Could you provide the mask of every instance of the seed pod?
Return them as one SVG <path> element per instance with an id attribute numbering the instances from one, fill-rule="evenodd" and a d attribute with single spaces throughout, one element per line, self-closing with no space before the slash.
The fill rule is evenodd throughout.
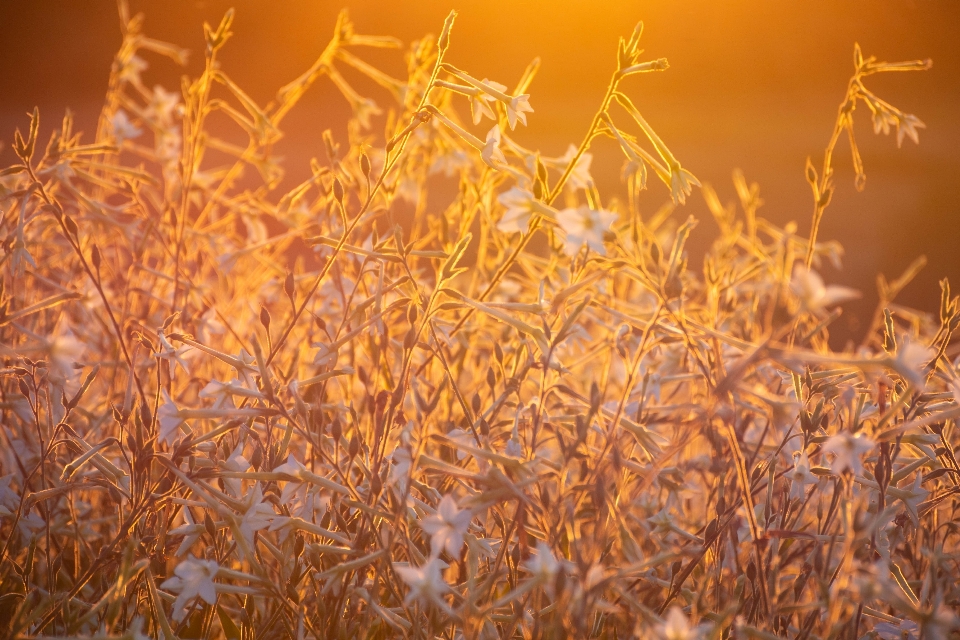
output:
<path id="1" fill-rule="evenodd" d="M 268 311 L 265 307 L 261 307 L 259 318 L 261 323 L 265 329 L 269 331 L 271 319 L 270 315 Z"/>
<path id="2" fill-rule="evenodd" d="M 334 178 L 333 187 L 333 192 L 334 196 L 338 203 L 342 206 L 344 197 L 344 189 L 342 184 L 338 178 Z"/>
<path id="3" fill-rule="evenodd" d="M 355 431 L 349 443 L 348 455 L 352 459 L 356 457 L 360 450 L 360 443 L 359 436 Z"/>
<path id="4" fill-rule="evenodd" d="M 210 517 L 209 513 L 205 513 L 203 522 L 205 530 L 209 534 L 211 538 L 215 539 L 217 531 L 214 523 Z"/>
<path id="5" fill-rule="evenodd" d="M 472 409 L 475 414 L 479 414 L 481 407 L 481 399 L 479 394 L 474 394 L 472 401 Z"/>
<path id="6" fill-rule="evenodd" d="M 370 161 L 368 157 L 365 153 L 361 152 L 359 164 L 362 172 L 364 176 L 369 178 L 371 170 L 371 166 Z"/>
<path id="7" fill-rule="evenodd" d="M 342 436 L 342 426 L 339 419 L 334 419 L 331 425 L 331 435 L 336 445 L 338 447 Z"/>
<path id="8" fill-rule="evenodd" d="M 713 518 L 707 525 L 704 532 L 704 543 L 709 544 L 716 535 L 717 532 L 718 522 L 716 518 Z"/>
<path id="9" fill-rule="evenodd" d="M 72 236 L 76 237 L 78 234 L 78 227 L 76 223 L 71 216 L 65 216 L 64 223 L 68 231 Z"/>
<path id="10" fill-rule="evenodd" d="M 91 261 L 94 267 L 95 271 L 99 274 L 101 263 L 101 255 L 99 249 L 97 245 L 93 245 L 91 252 Z"/>
<path id="11" fill-rule="evenodd" d="M 294 286 L 294 277 L 292 273 L 288 273 L 284 281 L 283 288 L 285 293 L 291 301 L 294 302 L 294 295 L 295 291 Z"/>

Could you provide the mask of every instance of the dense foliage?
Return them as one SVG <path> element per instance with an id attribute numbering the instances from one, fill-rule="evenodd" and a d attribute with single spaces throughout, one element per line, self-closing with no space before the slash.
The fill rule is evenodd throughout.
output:
<path id="1" fill-rule="evenodd" d="M 261 107 L 233 82 L 217 57 L 230 35 L 231 13 L 207 32 L 204 72 L 175 91 L 147 85 L 148 64 L 184 63 L 186 51 L 149 38 L 121 5 L 124 34 L 95 138 L 84 143 L 68 115 L 42 151 L 35 112 L 27 134 L 16 135 L 18 163 L 0 172 L 0 270 L 0 629 L 10 637 L 185 638 L 534 638 L 947 638 L 957 625 L 958 588 L 958 350 L 951 338 L 960 320 L 960 305 L 945 282 L 938 316 L 910 310 L 894 303 L 921 263 L 891 283 L 880 277 L 880 306 L 862 346 L 840 353 L 826 339 L 838 305 L 857 292 L 825 284 L 816 267 L 842 255 L 835 242 L 816 242 L 816 231 L 833 189 L 831 155 L 839 139 L 849 133 L 860 188 L 864 169 L 853 138 L 854 106 L 866 105 L 878 131 L 916 138 L 920 121 L 876 97 L 863 83 L 872 73 L 926 68 L 927 62 L 886 64 L 855 54 L 855 69 L 819 172 L 807 163 L 814 200 L 812 240 L 761 218 L 759 188 L 734 173 L 739 202 L 725 205 L 706 184 L 701 191 L 720 231 L 700 270 L 690 266 L 684 244 L 697 221 L 674 212 L 699 186 L 626 94 L 624 79 L 668 69 L 666 59 L 640 59 L 641 26 L 620 43 L 608 91 L 581 142 L 556 159 L 522 147 L 510 133 L 536 116 L 529 93 L 539 62 L 531 63 L 512 88 L 458 69 L 452 13 L 439 38 L 426 37 L 406 48 L 407 78 L 395 79 L 362 59 L 366 47 L 401 48 L 393 38 L 358 35 L 344 13 L 316 63 Z M 331 81 L 353 108 L 346 145 L 325 134 L 325 152 L 295 189 L 281 190 L 283 171 L 274 151 L 284 117 L 317 81 Z M 626 156 L 624 198 L 601 195 L 591 176 L 591 142 L 599 136 L 615 141 Z M 361 75 L 383 87 L 375 101 L 353 89 Z"/>

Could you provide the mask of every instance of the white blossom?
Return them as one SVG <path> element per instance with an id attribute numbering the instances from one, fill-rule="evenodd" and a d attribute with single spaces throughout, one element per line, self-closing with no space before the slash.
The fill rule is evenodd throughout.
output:
<path id="1" fill-rule="evenodd" d="M 816 484 L 819 480 L 817 476 L 810 472 L 810 465 L 806 451 L 794 454 L 794 468 L 785 474 L 791 481 L 791 487 L 790 498 L 804 498 L 806 485 L 811 484 Z"/>
<path id="2" fill-rule="evenodd" d="M 265 502 L 260 483 L 257 482 L 246 502 L 245 509 L 240 520 L 239 528 L 241 533 L 248 544 L 252 549 L 254 533 L 269 526 L 277 515 L 270 503 Z"/>
<path id="3" fill-rule="evenodd" d="M 919 144 L 919 139 L 918 128 L 925 128 L 925 124 L 912 114 L 905 114 L 897 120 L 897 137 L 898 147 L 900 147 L 905 136 L 910 138 L 915 144 Z"/>
<path id="4" fill-rule="evenodd" d="M 501 134 L 499 125 L 494 125 L 487 134 L 483 149 L 481 151 L 481 157 L 485 164 L 496 170 L 502 169 L 508 163 L 500 148 L 501 140 Z"/>
<path id="5" fill-rule="evenodd" d="M 532 575 L 535 581 L 552 587 L 555 578 L 560 568 L 560 563 L 553 554 L 549 546 L 544 541 L 538 541 L 535 549 L 530 551 L 530 556 L 524 566 Z"/>
<path id="6" fill-rule="evenodd" d="M 557 211 L 551 207 L 538 201 L 530 191 L 517 187 L 513 187 L 498 196 L 498 202 L 507 209 L 497 224 L 497 229 L 504 233 L 526 233 L 529 229 L 530 221 L 534 215 L 543 215 L 552 219 L 557 217 Z"/>
<path id="7" fill-rule="evenodd" d="M 470 99 L 472 116 L 474 124 L 479 124 L 484 116 L 496 120 L 496 115 L 490 104 L 495 98 L 485 92 L 481 89 L 477 88 Z M 492 87 L 498 91 L 505 92 L 507 87 L 499 83 L 484 78 L 481 82 L 485 85 Z"/>
<path id="8" fill-rule="evenodd" d="M 433 557 L 421 567 L 416 567 L 405 565 L 395 564 L 394 569 L 400 577 L 410 588 L 404 602 L 408 605 L 416 600 L 435 605 L 449 613 L 453 613 L 441 597 L 450 591 L 449 585 L 444 581 L 441 573 L 448 565 L 437 557 Z"/>
<path id="9" fill-rule="evenodd" d="M 595 210 L 585 206 L 563 209 L 557 213 L 557 223 L 565 231 L 564 252 L 569 255 L 575 255 L 585 243 L 592 250 L 601 255 L 606 255 L 603 239 L 604 234 L 617 219 L 617 214 L 604 210 Z"/>
<path id="10" fill-rule="evenodd" d="M 159 440 L 168 444 L 173 444 L 176 440 L 179 434 L 179 427 L 185 422 L 180 416 L 179 409 L 168 393 L 166 389 L 162 389 L 161 394 L 164 402 L 158 407 L 157 417 L 159 425 Z"/>
<path id="11" fill-rule="evenodd" d="M 191 348 L 185 345 L 178 348 L 174 348 L 161 330 L 158 334 L 158 338 L 160 345 L 160 349 L 157 357 L 168 361 L 170 375 L 173 376 L 178 364 L 189 376 L 189 369 L 182 356 L 187 351 Z"/>
<path id="12" fill-rule="evenodd" d="M 823 451 L 834 454 L 834 458 L 830 466 L 834 473 L 841 474 L 848 469 L 855 475 L 861 474 L 863 470 L 861 459 L 861 455 L 873 449 L 875 443 L 867 437 L 861 434 L 855 435 L 847 431 L 842 431 L 828 439 L 823 445 Z"/>
<path id="13" fill-rule="evenodd" d="M 121 109 L 115 113 L 111 119 L 111 126 L 118 145 L 123 143 L 123 141 L 137 138 L 142 134 L 142 130 L 134 125 L 125 111 Z"/>
<path id="14" fill-rule="evenodd" d="M 508 122 L 512 131 L 514 129 L 518 120 L 526 126 L 527 124 L 525 113 L 534 111 L 532 107 L 529 103 L 529 94 L 523 94 L 511 98 L 510 102 L 506 104 Z"/>
<path id="15" fill-rule="evenodd" d="M 795 267 L 791 284 L 791 288 L 799 300 L 803 310 L 813 313 L 817 313 L 828 307 L 859 297 L 860 293 L 853 289 L 847 287 L 835 285 L 825 286 L 823 279 L 813 269 L 806 269 L 801 263 Z"/>
<path id="16" fill-rule="evenodd" d="M 658 637 L 664 640 L 699 640 L 704 637 L 705 633 L 704 625 L 696 626 L 692 625 L 689 619 L 679 606 L 674 605 L 668 611 L 663 622 L 657 627 Z"/>
<path id="17" fill-rule="evenodd" d="M 179 593 L 174 603 L 173 614 L 175 622 L 183 620 L 187 603 L 198 596 L 209 605 L 214 605 L 216 601 L 216 584 L 214 580 L 219 569 L 218 563 L 212 560 L 202 560 L 191 557 L 185 559 L 178 564 L 174 571 L 175 575 L 162 583 L 161 588 L 170 590 Z"/>
<path id="18" fill-rule="evenodd" d="M 462 548 L 464 541 L 463 537 L 469 527 L 472 515 L 469 510 L 462 510 L 458 508 L 456 501 L 451 495 L 446 495 L 442 499 L 437 509 L 436 514 L 425 518 L 421 521 L 420 526 L 427 534 L 431 535 L 431 549 L 434 556 L 438 556 L 441 551 L 445 550 L 453 557 L 458 557 Z"/>
<path id="19" fill-rule="evenodd" d="M 589 152 L 584 152 L 579 157 L 576 164 L 572 169 L 569 175 L 567 184 L 574 189 L 587 189 L 593 184 L 593 180 L 590 171 L 593 155 Z M 563 172 L 576 156 L 578 150 L 575 145 L 570 144 L 564 155 L 557 158 L 549 159 L 544 159 L 545 162 L 557 168 Z"/>

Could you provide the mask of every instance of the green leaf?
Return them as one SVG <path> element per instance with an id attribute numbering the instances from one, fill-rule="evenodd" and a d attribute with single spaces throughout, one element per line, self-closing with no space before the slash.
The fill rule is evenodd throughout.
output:
<path id="1" fill-rule="evenodd" d="M 241 640 L 241 634 L 240 630 L 230 617 L 230 616 L 223 608 L 218 605 L 217 610 L 221 625 L 223 631 L 228 640 Z"/>

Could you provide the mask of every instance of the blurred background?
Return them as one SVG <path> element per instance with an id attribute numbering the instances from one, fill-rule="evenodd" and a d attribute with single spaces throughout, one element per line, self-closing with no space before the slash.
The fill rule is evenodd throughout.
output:
<path id="1" fill-rule="evenodd" d="M 762 216 L 782 225 L 796 219 L 801 234 L 808 234 L 812 204 L 802 168 L 809 155 L 818 169 L 852 68 L 853 43 L 859 42 L 865 55 L 889 61 L 933 58 L 932 71 L 872 76 L 866 83 L 876 94 L 926 123 L 918 146 L 907 139 L 898 151 L 895 135 L 873 135 L 869 112 L 862 104 L 856 113 L 858 140 L 867 171 L 866 191 L 856 193 L 848 143 L 842 138 L 835 161 L 837 189 L 820 231 L 820 240 L 837 239 L 847 248 L 842 271 L 823 268 L 827 281 L 857 287 L 865 297 L 849 305 L 834 329 L 834 342 L 859 337 L 876 306 L 876 273 L 895 279 L 919 253 L 930 262 L 899 302 L 934 312 L 939 302 L 938 279 L 948 277 L 960 291 L 960 37 L 960 4 L 954 0 L 700 0 L 591 2 L 567 0 L 282 1 L 249 0 L 217 1 L 131 0 L 131 11 L 146 13 L 145 34 L 188 47 L 192 55 L 185 70 L 153 55 L 143 82 L 177 89 L 181 73 L 197 76 L 202 65 L 204 20 L 216 25 L 227 7 L 235 6 L 234 36 L 221 55 L 223 67 L 261 105 L 313 63 L 329 39 L 338 9 L 346 5 L 359 33 L 399 36 L 405 43 L 439 30 L 449 9 L 459 9 L 449 60 L 475 75 L 513 86 L 530 60 L 539 55 L 543 64 L 530 90 L 534 112 L 515 135 L 521 143 L 555 157 L 583 136 L 614 68 L 617 40 L 643 19 L 645 58 L 669 58 L 669 71 L 630 78 L 622 87 L 677 156 L 702 181 L 712 183 L 724 202 L 736 198 L 729 175 L 735 167 L 761 186 Z M 0 165 L 10 164 L 14 128 L 27 128 L 26 112 L 39 105 L 44 142 L 69 106 L 80 128 L 92 136 L 114 54 L 121 41 L 116 4 L 108 0 L 34 0 L 2 3 L 0 29 Z M 284 122 L 285 139 L 278 146 L 291 184 L 306 173 L 310 157 L 323 157 L 321 131 L 330 127 L 341 139 L 348 106 L 328 81 L 321 81 Z M 619 177 L 623 159 L 616 147 L 603 141 L 594 146 L 593 175 L 603 194 L 622 189 Z M 684 209 L 702 220 L 692 238 L 692 267 L 717 230 L 697 190 Z M 361 56 L 403 78 L 402 54 L 395 51 L 360 52 Z M 658 182 L 644 197 L 648 214 L 667 199 L 666 190 Z M 359 80 L 355 85 L 385 106 L 389 97 Z"/>

